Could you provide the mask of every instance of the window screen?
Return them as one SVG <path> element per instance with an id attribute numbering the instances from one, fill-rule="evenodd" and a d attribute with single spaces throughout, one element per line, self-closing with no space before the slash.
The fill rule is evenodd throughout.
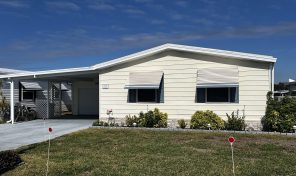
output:
<path id="1" fill-rule="evenodd" d="M 201 103 L 205 103 L 206 101 L 206 89 L 204 88 L 197 88 L 197 102 Z"/>
<path id="2" fill-rule="evenodd" d="M 228 102 L 229 92 L 228 93 L 229 89 L 227 88 L 207 88 L 207 102 Z"/>
<path id="3" fill-rule="evenodd" d="M 138 102 L 156 102 L 156 89 L 138 89 Z"/>
<path id="4" fill-rule="evenodd" d="M 196 100 L 198 103 L 215 102 L 232 102 L 230 103 L 238 102 L 238 87 L 220 87 L 218 88 L 198 88 L 196 89 L 197 93 Z"/>
<path id="5" fill-rule="evenodd" d="M 23 100 L 32 100 L 33 102 L 34 98 L 34 91 L 23 91 Z"/>
<path id="6" fill-rule="evenodd" d="M 137 89 L 129 89 L 128 92 L 128 102 L 131 103 L 135 103 L 136 101 L 137 96 L 136 95 L 137 91 L 136 93 Z"/>

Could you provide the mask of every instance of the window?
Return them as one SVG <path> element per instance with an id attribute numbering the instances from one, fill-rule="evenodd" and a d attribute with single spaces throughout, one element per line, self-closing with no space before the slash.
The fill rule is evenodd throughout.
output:
<path id="1" fill-rule="evenodd" d="M 156 102 L 156 91 L 158 90 L 154 89 L 138 89 L 138 102 Z"/>
<path id="2" fill-rule="evenodd" d="M 35 91 L 31 90 L 23 90 L 22 93 L 22 100 L 34 101 L 35 99 Z"/>
<path id="3" fill-rule="evenodd" d="M 155 88 L 130 88 L 128 89 L 128 93 L 127 102 L 130 103 L 151 103 L 164 103 L 164 87 L 163 78 L 162 76 L 159 87 Z"/>
<path id="4" fill-rule="evenodd" d="M 224 102 L 237 103 L 238 101 L 238 88 L 236 87 L 221 87 L 219 88 L 197 88 L 197 95 L 196 99 L 198 103 L 215 102 Z"/>
<path id="5" fill-rule="evenodd" d="M 159 89 L 129 89 L 129 101 L 130 103 L 141 102 L 159 102 L 159 98 L 158 97 L 159 93 Z"/>

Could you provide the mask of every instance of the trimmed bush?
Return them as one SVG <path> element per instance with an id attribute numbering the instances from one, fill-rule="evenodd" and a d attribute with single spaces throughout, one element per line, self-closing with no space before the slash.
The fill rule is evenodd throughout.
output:
<path id="1" fill-rule="evenodd" d="M 133 125 L 133 123 L 136 123 L 138 127 L 139 126 L 151 128 L 153 127 L 156 128 L 163 128 L 167 127 L 167 120 L 168 116 L 167 113 L 160 112 L 159 109 L 155 108 L 153 111 L 151 110 L 146 113 L 140 112 L 138 118 L 135 114 L 134 116 L 128 115 L 124 118 L 126 118 L 126 125 L 130 127 L 134 126 Z"/>
<path id="2" fill-rule="evenodd" d="M 12 151 L 2 151 L 4 152 L 0 152 L 0 174 L 2 174 L 7 171 L 14 168 L 19 165 L 22 161 L 19 155 L 16 153 Z"/>
<path id="3" fill-rule="evenodd" d="M 224 129 L 224 121 L 216 114 L 212 111 L 206 110 L 208 111 L 197 111 L 192 115 L 190 124 L 190 128 L 195 129 L 208 129 L 208 124 L 212 125 L 211 126 L 211 129 L 215 130 L 220 129 Z"/>
<path id="4" fill-rule="evenodd" d="M 230 115 L 226 113 L 228 119 L 226 123 L 225 124 L 225 129 L 228 130 L 242 131 L 245 130 L 246 125 L 245 123 L 245 119 L 244 121 L 245 117 L 244 116 L 240 117 L 239 116 L 234 114 L 234 112 L 232 112 L 231 115 Z"/>
<path id="5" fill-rule="evenodd" d="M 180 119 L 179 121 L 178 119 L 178 124 L 180 128 L 185 129 L 187 125 L 184 119 Z"/>
<path id="6" fill-rule="evenodd" d="M 138 127 L 139 126 L 141 125 L 141 121 L 140 118 L 135 115 L 131 116 L 132 115 L 127 115 L 125 118 L 126 126 L 131 127 L 133 127 L 133 124 L 136 123 Z"/>
<path id="7" fill-rule="evenodd" d="M 267 105 L 265 115 L 261 120 L 262 125 L 263 127 L 263 131 L 267 131 L 288 132 L 293 132 L 293 126 L 296 125 L 296 99 L 288 96 L 279 101 L 274 100 L 272 97 L 272 93 L 270 91 L 267 95 Z"/>
<path id="8" fill-rule="evenodd" d="M 95 123 L 94 121 L 92 125 L 95 126 L 103 126 L 104 124 L 104 122 L 102 121 L 96 120 Z"/>
<path id="9" fill-rule="evenodd" d="M 167 120 L 168 116 L 167 113 L 160 112 L 158 108 L 155 108 L 154 111 L 151 110 L 146 113 L 140 113 L 140 118 L 143 118 L 142 122 L 142 126 L 152 128 L 150 127 L 159 128 L 166 128 L 167 126 Z"/>
<path id="10" fill-rule="evenodd" d="M 167 113 L 160 112 L 158 108 L 155 108 L 153 112 L 154 114 L 154 126 L 152 127 L 159 128 L 166 128 L 167 126 L 167 121 L 168 117 Z"/>

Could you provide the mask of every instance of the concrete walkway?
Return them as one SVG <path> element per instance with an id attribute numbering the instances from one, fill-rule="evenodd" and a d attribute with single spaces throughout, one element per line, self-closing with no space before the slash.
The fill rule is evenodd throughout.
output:
<path id="1" fill-rule="evenodd" d="M 53 128 L 52 137 L 53 138 L 80 130 L 84 129 L 89 128 L 94 120 L 70 119 L 65 120 L 65 119 L 58 120 L 36 120 L 32 121 L 13 124 L 0 124 L 0 151 L 15 149 L 22 146 L 40 142 L 44 141 L 48 139 L 48 127 Z"/>

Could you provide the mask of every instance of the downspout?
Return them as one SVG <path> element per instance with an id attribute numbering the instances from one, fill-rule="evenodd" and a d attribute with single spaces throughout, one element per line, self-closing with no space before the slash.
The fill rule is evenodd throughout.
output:
<path id="1" fill-rule="evenodd" d="M 274 63 L 272 63 L 271 66 L 271 91 L 274 92 Z"/>
<path id="2" fill-rule="evenodd" d="M 14 82 L 12 79 L 10 82 L 10 119 L 12 124 L 14 124 Z"/>
<path id="3" fill-rule="evenodd" d="M 270 63 L 269 69 L 270 77 L 270 91 L 272 92 L 272 96 L 273 98 L 274 88 L 274 63 Z"/>

